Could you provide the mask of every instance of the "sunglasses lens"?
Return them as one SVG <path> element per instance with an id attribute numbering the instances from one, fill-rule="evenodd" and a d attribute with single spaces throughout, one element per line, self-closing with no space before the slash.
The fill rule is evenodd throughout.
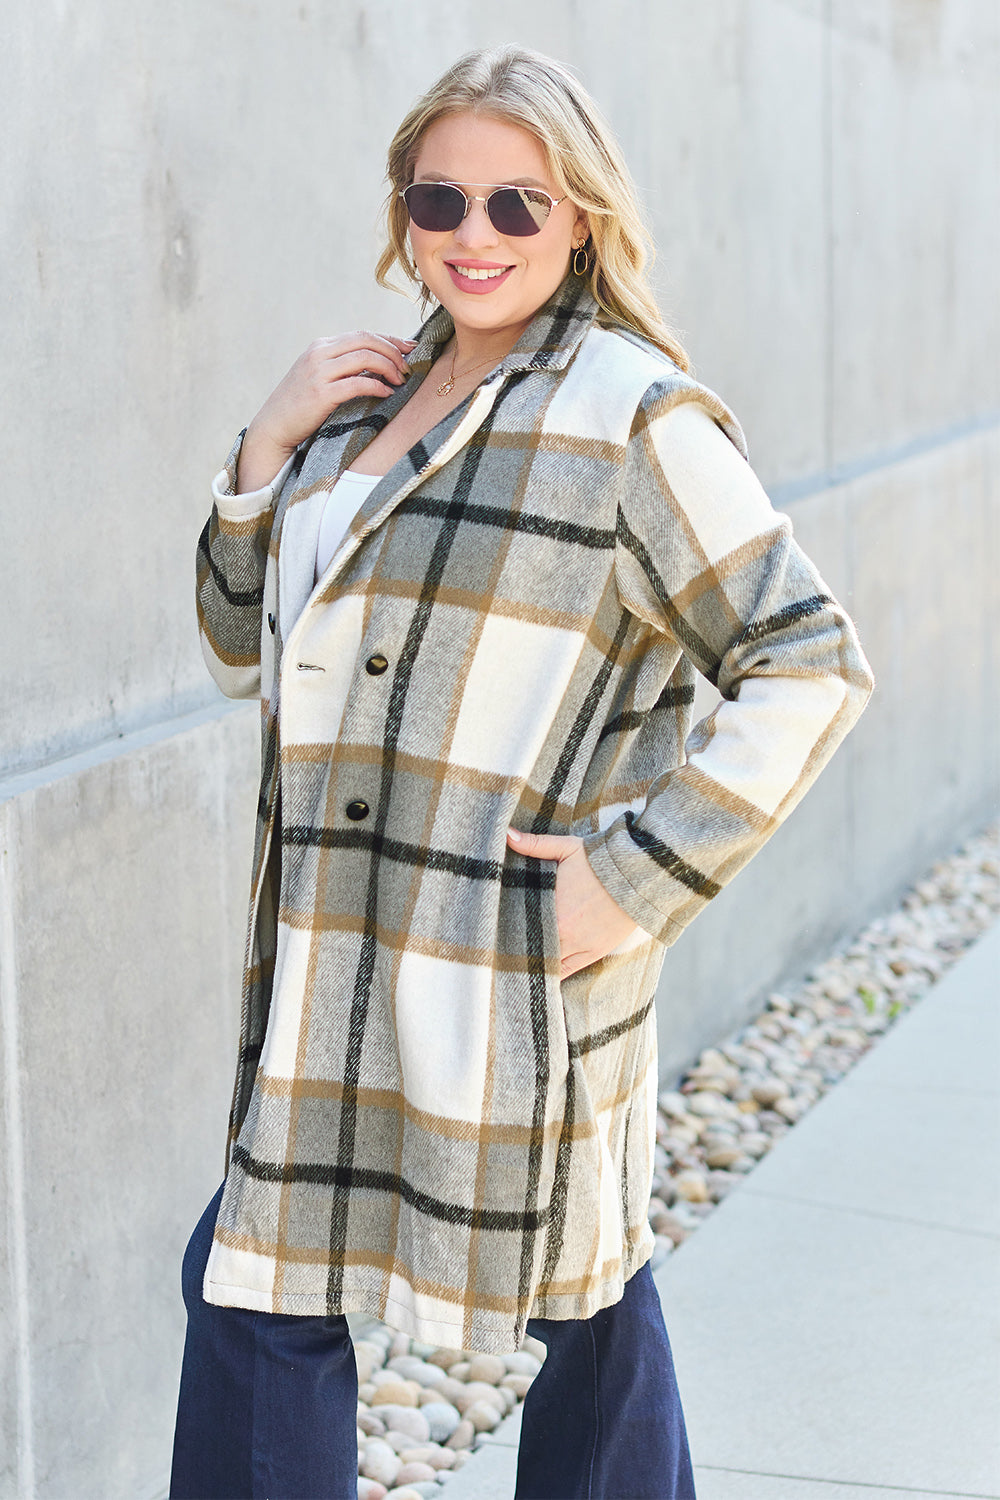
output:
<path id="1" fill-rule="evenodd" d="M 514 237 L 526 237 L 538 233 L 545 224 L 552 207 L 551 198 L 538 190 L 521 187 L 496 189 L 488 195 L 487 208 L 490 219 L 498 233 Z M 457 228 L 465 216 L 467 201 L 461 189 L 446 183 L 416 183 L 406 188 L 402 194 L 412 221 L 418 228 L 432 232 L 449 232 Z"/>
<path id="2" fill-rule="evenodd" d="M 466 208 L 466 199 L 461 190 L 448 184 L 422 183 L 410 185 L 403 193 L 409 215 L 418 228 L 432 232 L 445 232 L 453 230 L 462 222 Z"/>
<path id="3" fill-rule="evenodd" d="M 551 202 L 547 195 L 533 189 L 512 187 L 501 189 L 490 194 L 488 201 L 489 217 L 499 233 L 515 237 L 523 237 L 536 234 L 541 230 L 551 210 Z"/>

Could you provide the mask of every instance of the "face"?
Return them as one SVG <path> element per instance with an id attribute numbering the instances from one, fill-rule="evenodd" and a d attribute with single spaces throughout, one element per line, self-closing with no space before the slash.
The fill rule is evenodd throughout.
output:
<path id="1" fill-rule="evenodd" d="M 410 241 L 418 272 L 434 297 L 451 313 L 459 335 L 507 335 L 513 343 L 541 305 L 548 300 L 567 274 L 573 244 L 587 236 L 587 218 L 567 197 L 551 211 L 539 232 L 530 236 L 503 236 L 493 227 L 483 202 L 476 201 L 456 229 L 441 233 L 423 230 L 410 221 Z M 429 127 L 422 138 L 414 168 L 414 182 L 446 181 L 459 184 L 469 196 L 488 193 L 493 184 L 537 187 L 556 200 L 562 195 L 551 177 L 541 143 L 526 130 L 502 120 L 467 112 L 441 118 Z M 474 279 L 466 274 L 470 269 L 481 273 Z M 483 270 L 500 273 L 483 278 Z"/>

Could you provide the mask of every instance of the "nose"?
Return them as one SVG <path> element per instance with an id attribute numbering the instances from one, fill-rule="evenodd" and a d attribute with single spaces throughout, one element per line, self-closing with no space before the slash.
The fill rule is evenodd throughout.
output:
<path id="1" fill-rule="evenodd" d="M 470 248 L 474 246 L 491 245 L 498 243 L 499 237 L 486 211 L 486 202 L 477 197 L 472 199 L 468 213 L 454 232 L 454 239 L 463 246 Z"/>

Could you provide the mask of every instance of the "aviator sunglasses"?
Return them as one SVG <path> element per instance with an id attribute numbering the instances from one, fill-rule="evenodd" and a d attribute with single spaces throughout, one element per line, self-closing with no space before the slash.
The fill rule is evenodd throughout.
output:
<path id="1" fill-rule="evenodd" d="M 454 182 L 423 182 L 412 184 L 400 192 L 412 221 L 418 228 L 432 232 L 449 232 L 457 229 L 469 212 L 473 202 L 483 202 L 491 223 L 498 233 L 505 236 L 522 237 L 537 234 L 543 227 L 550 213 L 564 198 L 554 199 L 544 192 L 534 188 L 505 185 L 477 184 L 492 188 L 486 195 L 469 195 Z"/>

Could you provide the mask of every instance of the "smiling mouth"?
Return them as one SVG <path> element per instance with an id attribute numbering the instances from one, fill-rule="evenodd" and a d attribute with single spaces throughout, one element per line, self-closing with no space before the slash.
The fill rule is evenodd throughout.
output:
<path id="1" fill-rule="evenodd" d="M 506 266 L 491 268 L 469 266 L 449 261 L 450 268 L 457 274 L 469 280 L 489 280 L 496 279 L 504 275 L 514 267 Z"/>

